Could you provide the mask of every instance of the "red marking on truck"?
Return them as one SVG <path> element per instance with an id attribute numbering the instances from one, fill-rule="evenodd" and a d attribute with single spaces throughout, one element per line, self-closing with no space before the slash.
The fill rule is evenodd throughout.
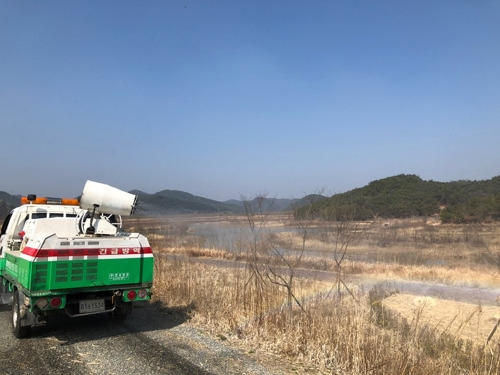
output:
<path id="1" fill-rule="evenodd" d="M 153 255 L 151 247 L 134 247 L 112 248 L 92 248 L 70 249 L 38 249 L 25 246 L 21 255 L 22 258 L 33 262 L 59 260 L 75 260 L 98 259 L 117 259 L 149 257 L 153 257 Z"/>

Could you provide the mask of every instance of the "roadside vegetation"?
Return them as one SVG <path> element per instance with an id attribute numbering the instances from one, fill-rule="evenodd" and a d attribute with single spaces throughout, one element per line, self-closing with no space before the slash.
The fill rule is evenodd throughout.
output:
<path id="1" fill-rule="evenodd" d="M 338 221 L 324 221 L 307 214 L 299 219 L 284 215 L 272 215 L 260 210 L 253 199 L 253 206 L 247 206 L 245 215 L 201 219 L 220 221 L 220 225 L 237 224 L 244 228 L 237 240 L 225 247 L 207 246 L 207 241 L 191 229 L 193 217 L 170 219 L 137 219 L 129 224 L 149 235 L 156 254 L 154 297 L 167 311 L 188 310 L 191 317 L 190 321 L 215 337 L 251 352 L 276 354 L 291 364 L 290 373 L 360 374 L 500 374 L 499 333 L 477 340 L 462 336 L 463 326 L 478 325 L 482 306 L 477 306 L 468 314 L 458 314 L 448 322 L 442 321 L 438 323 L 426 321 L 421 306 L 416 306 L 412 317 L 404 317 L 384 304 L 384 299 L 399 291 L 384 287 L 383 279 L 405 279 L 435 281 L 452 285 L 500 286 L 500 225 L 495 223 L 483 224 L 442 225 L 437 217 L 383 220 L 355 221 L 352 214 L 337 217 Z M 371 280 L 369 289 L 355 282 L 357 276 Z M 329 277 L 318 277 L 314 270 Z"/>

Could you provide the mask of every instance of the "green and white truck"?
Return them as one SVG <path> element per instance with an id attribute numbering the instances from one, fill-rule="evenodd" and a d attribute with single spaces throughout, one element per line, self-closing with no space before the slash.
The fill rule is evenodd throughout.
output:
<path id="1" fill-rule="evenodd" d="M 154 260 L 152 250 L 146 237 L 138 233 L 126 233 L 121 231 L 121 215 L 132 215 L 137 203 L 137 196 L 95 181 L 87 181 L 80 199 L 38 198 L 32 194 L 21 198 L 21 206 L 12 210 L 3 223 L 0 234 L 0 283 L 1 303 L 12 303 L 12 333 L 19 338 L 26 336 L 32 327 L 44 323 L 49 316 L 63 313 L 71 317 L 78 317 L 95 314 L 107 314 L 115 320 L 124 320 L 131 311 L 133 302 L 151 300 Z"/>

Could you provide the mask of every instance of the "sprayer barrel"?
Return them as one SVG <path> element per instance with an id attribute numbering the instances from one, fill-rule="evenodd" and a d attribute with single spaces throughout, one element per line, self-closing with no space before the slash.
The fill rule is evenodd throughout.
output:
<path id="1" fill-rule="evenodd" d="M 104 214 L 125 215 L 129 216 L 133 214 L 137 202 L 138 196 L 118 189 L 105 184 L 100 183 L 88 180 L 86 183 L 80 200 L 80 207 L 92 211 L 97 204 L 96 212 Z"/>

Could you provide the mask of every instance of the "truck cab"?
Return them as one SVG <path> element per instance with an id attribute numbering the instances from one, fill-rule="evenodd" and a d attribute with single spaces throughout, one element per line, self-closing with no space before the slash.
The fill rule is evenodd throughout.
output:
<path id="1" fill-rule="evenodd" d="M 23 230 L 26 223 L 33 220 L 51 218 L 71 218 L 74 220 L 78 214 L 82 212 L 81 208 L 74 206 L 52 205 L 26 204 L 11 211 L 5 219 L 0 231 L 0 257 L 4 257 L 4 249 L 8 251 L 16 251 L 20 250 L 21 243 L 24 235 Z"/>

